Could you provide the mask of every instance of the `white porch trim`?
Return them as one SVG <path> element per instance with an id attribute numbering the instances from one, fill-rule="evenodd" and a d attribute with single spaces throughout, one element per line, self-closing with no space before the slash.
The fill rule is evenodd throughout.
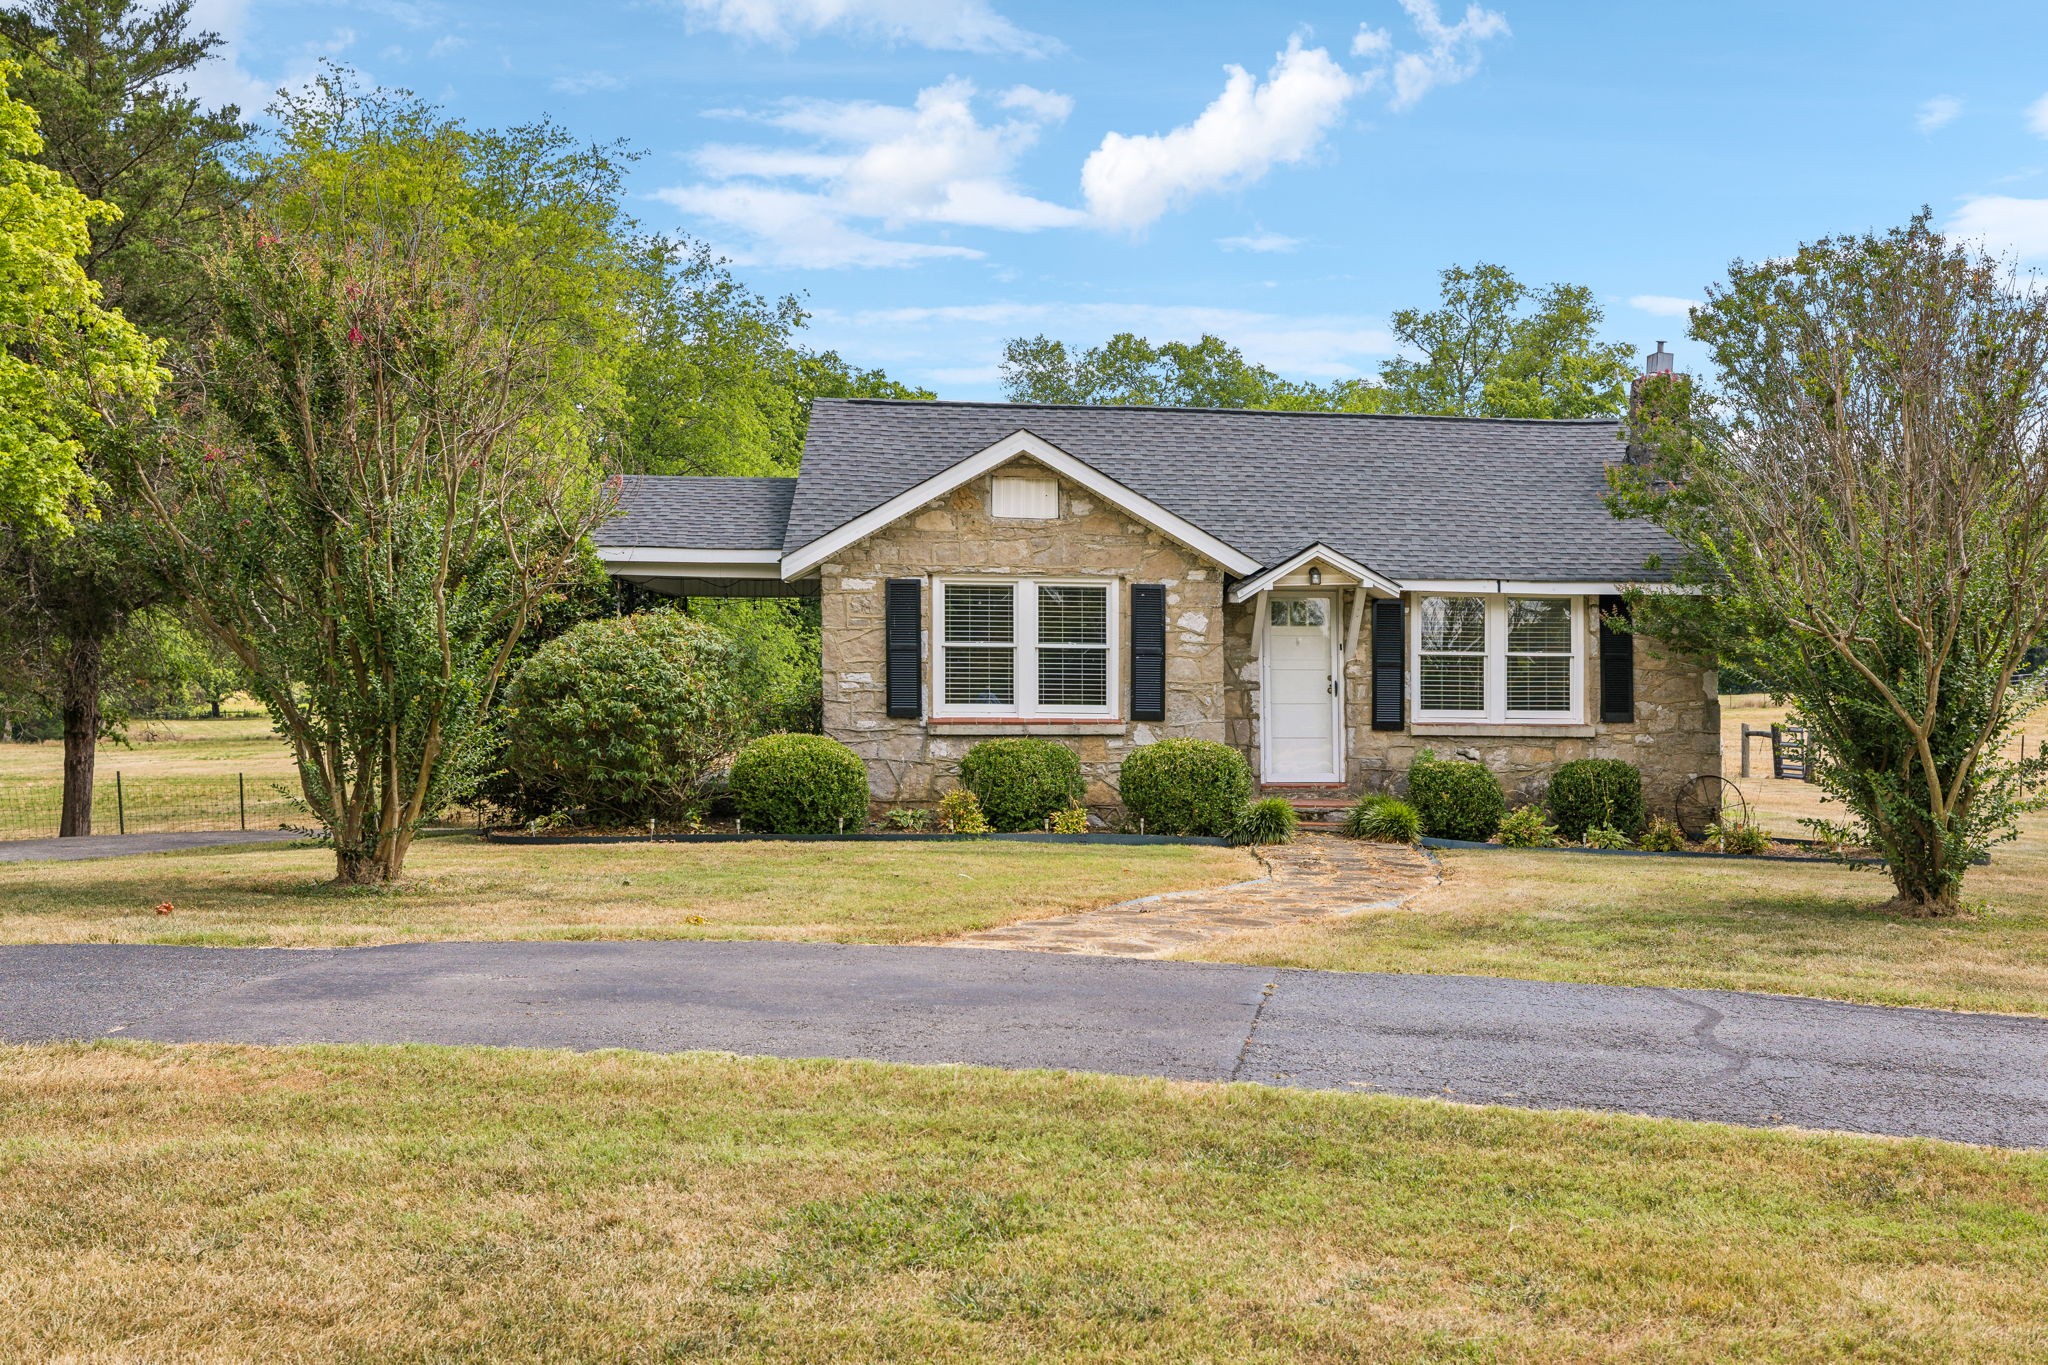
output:
<path id="1" fill-rule="evenodd" d="M 846 548 L 977 477 L 1020 457 L 1027 457 L 1238 576 L 1255 573 L 1260 563 L 1232 546 L 1029 431 L 1021 430 L 963 459 L 826 534 L 780 556 L 781 576 L 793 579 Z"/>
<path id="2" fill-rule="evenodd" d="M 772 549 L 738 549 L 599 546 L 596 555 L 607 571 L 623 577 L 780 578 L 780 552 Z"/>
<path id="3" fill-rule="evenodd" d="M 1280 584 L 1282 580 L 1315 564 L 1332 568 L 1355 580 L 1358 584 L 1383 596 L 1400 596 L 1404 586 L 1318 541 L 1280 564 L 1245 579 L 1231 590 L 1230 599 L 1233 603 L 1242 603 Z"/>

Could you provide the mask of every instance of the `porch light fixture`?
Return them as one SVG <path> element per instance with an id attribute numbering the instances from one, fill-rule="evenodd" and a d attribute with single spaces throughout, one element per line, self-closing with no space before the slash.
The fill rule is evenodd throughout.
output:
<path id="1" fill-rule="evenodd" d="M 1321 582 L 1321 572 L 1319 566 L 1310 566 L 1308 573 L 1308 580 L 1311 586 L 1319 586 Z"/>

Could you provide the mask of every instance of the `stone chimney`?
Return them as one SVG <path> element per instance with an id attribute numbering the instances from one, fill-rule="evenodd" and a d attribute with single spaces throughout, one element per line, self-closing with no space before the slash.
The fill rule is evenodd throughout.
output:
<path id="1" fill-rule="evenodd" d="M 1656 344 L 1656 350 L 1646 356 L 1643 373 L 1632 381 L 1630 391 L 1629 412 L 1632 419 L 1641 403 L 1646 384 L 1654 382 L 1670 382 L 1683 381 L 1686 377 L 1675 372 L 1673 355 L 1667 350 L 1665 341 L 1660 339 Z M 1631 444 L 1627 448 L 1627 461 L 1632 464 L 1646 463 L 1651 453 L 1647 448 Z"/>

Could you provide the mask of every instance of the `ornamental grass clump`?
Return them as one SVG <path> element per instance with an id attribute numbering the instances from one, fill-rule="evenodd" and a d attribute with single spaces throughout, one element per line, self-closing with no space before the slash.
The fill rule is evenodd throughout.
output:
<path id="1" fill-rule="evenodd" d="M 1145 832 L 1170 835 L 1229 836 L 1249 798 L 1254 784 L 1248 765 L 1237 749 L 1215 741 L 1176 738 L 1161 740 L 1134 750 L 1123 760 L 1119 785 L 1123 802 Z"/>
<path id="2" fill-rule="evenodd" d="M 1084 791 L 1078 757 L 1071 748 L 1052 740 L 1040 738 L 1006 738 L 986 741 L 974 746 L 960 763 L 960 783 L 975 795 L 988 822 L 996 830 L 1010 832 L 1042 830 L 1052 815 L 1077 801 Z"/>
<path id="3" fill-rule="evenodd" d="M 1351 837 L 1385 843 L 1414 844 L 1421 835 L 1421 816 L 1412 804 L 1391 795 L 1373 794 L 1362 797 L 1347 813 L 1344 824 L 1344 832 Z"/>
<path id="4" fill-rule="evenodd" d="M 1269 797 L 1248 804 L 1240 813 L 1229 836 L 1236 845 L 1270 845 L 1290 842 L 1298 830 L 1299 818 L 1292 805 L 1282 797 Z"/>
<path id="5" fill-rule="evenodd" d="M 1424 833 L 1432 837 L 1481 842 L 1491 839 L 1506 813 L 1506 800 L 1499 781 L 1483 764 L 1469 761 L 1437 759 L 1432 750 L 1425 749 L 1416 756 L 1408 774 L 1409 798 L 1421 815 Z"/>
<path id="6" fill-rule="evenodd" d="M 823 735 L 778 734 L 757 739 L 747 745 L 734 761 L 729 779 L 731 795 L 745 829 L 778 834 L 817 835 L 860 832 L 867 820 L 869 792 L 866 770 L 858 756 L 844 744 Z"/>

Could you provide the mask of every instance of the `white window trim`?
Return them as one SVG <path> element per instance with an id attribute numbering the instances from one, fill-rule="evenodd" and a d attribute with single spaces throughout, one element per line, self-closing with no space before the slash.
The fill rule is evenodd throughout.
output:
<path id="1" fill-rule="evenodd" d="M 1098 577 L 1016 577 L 993 575 L 976 575 L 935 578 L 931 639 L 933 720 L 1005 719 L 1118 719 L 1120 715 L 1121 604 L 1118 579 Z M 1044 709 L 1038 705 L 1038 587 L 1098 587 L 1106 590 L 1106 704 L 1098 707 L 1064 706 Z M 959 705 L 946 703 L 945 593 L 954 585 L 965 587 L 1009 586 L 1013 591 L 1014 608 L 1015 703 L 1011 705 Z"/>
<path id="2" fill-rule="evenodd" d="M 1585 724 L 1586 703 L 1585 690 L 1587 638 L 1585 602 L 1580 596 L 1546 592 L 1483 593 L 1464 591 L 1418 593 L 1409 611 L 1410 631 L 1407 671 L 1407 693 L 1413 699 L 1411 719 L 1416 724 L 1500 724 L 1576 726 Z M 1566 598 L 1571 617 L 1570 709 L 1556 712 L 1511 711 L 1507 709 L 1507 603 L 1510 598 Z M 1486 636 L 1483 654 L 1484 708 L 1476 711 L 1432 710 L 1421 706 L 1422 597 L 1481 597 L 1485 607 Z"/>

